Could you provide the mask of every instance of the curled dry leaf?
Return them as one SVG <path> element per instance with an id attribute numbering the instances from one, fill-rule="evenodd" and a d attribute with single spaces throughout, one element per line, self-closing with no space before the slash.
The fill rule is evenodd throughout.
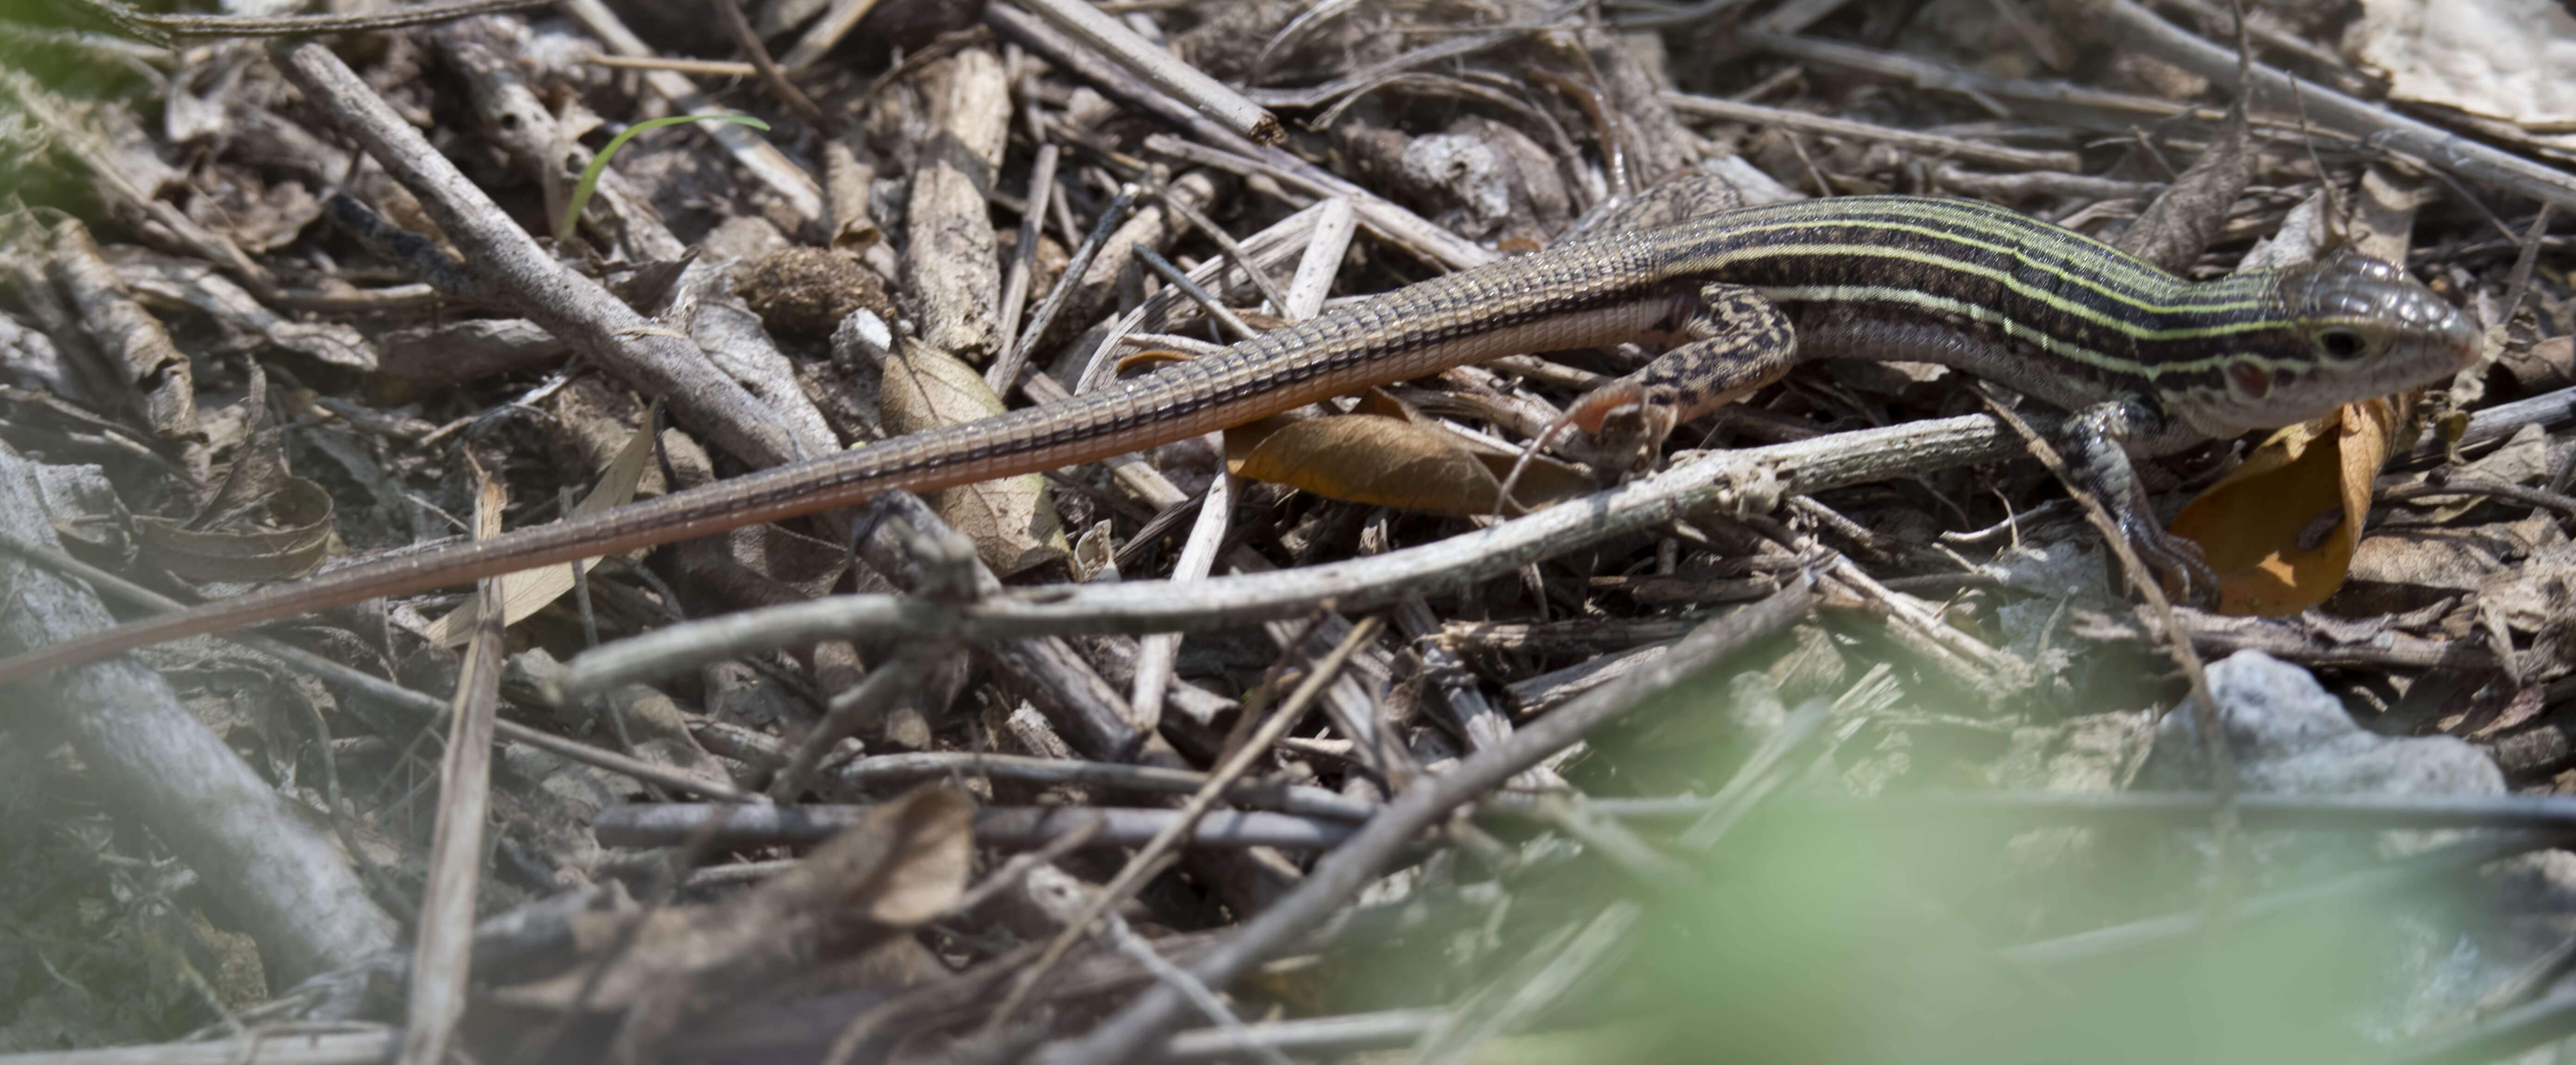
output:
<path id="1" fill-rule="evenodd" d="M 265 368 L 252 361 L 244 400 L 204 422 L 220 438 L 231 438 L 232 461 L 220 480 L 186 520 L 154 517 L 137 518 L 136 531 L 147 561 L 190 583 L 226 583 L 292 579 L 313 571 L 329 553 L 333 535 L 333 501 L 318 484 L 291 474 L 284 454 L 283 431 L 272 414 Z"/>
<path id="2" fill-rule="evenodd" d="M 2277 616 L 2297 613 L 2324 601 L 2343 583 L 2360 540 L 2376 474 L 2392 450 L 2411 403 L 2382 399 L 2344 406 L 2331 416 L 2274 432 L 2240 467 L 2188 504 L 2172 523 L 2173 533 L 2198 543 L 2219 579 L 2220 613 L 2241 616 Z"/>
<path id="3" fill-rule="evenodd" d="M 381 363 L 376 349 L 360 332 L 345 323 L 295 321 L 271 311 L 246 290 L 208 265 L 128 245 L 103 249 L 104 258 L 113 265 L 124 284 L 140 299 L 196 309 L 236 336 L 259 339 L 276 348 L 306 357 L 312 365 L 359 373 L 374 373 Z"/>
<path id="4" fill-rule="evenodd" d="M 654 452 L 654 428 L 660 421 L 661 400 L 657 397 L 642 421 L 588 494 L 574 506 L 571 517 L 581 517 L 630 502 Z M 539 611 L 575 586 L 575 571 L 557 564 L 503 577 L 504 625 L 513 624 Z M 461 645 L 473 632 L 478 615 L 478 598 L 468 598 L 459 608 L 433 621 L 426 635 L 435 644 L 450 646 Z M 585 574 L 599 560 L 586 558 L 575 565 Z"/>
<path id="5" fill-rule="evenodd" d="M 940 490 L 925 497 L 943 520 L 975 541 L 980 558 L 997 573 L 1006 577 L 1071 551 L 1041 476 L 1025 475 Z M 901 435 L 1001 414 L 1005 406 L 976 370 L 932 345 L 906 338 L 886 361 L 880 392 L 880 417 L 887 433 Z"/>
<path id="6" fill-rule="evenodd" d="M 1230 471 L 1241 476 L 1286 485 L 1334 499 L 1456 516 L 1493 514 L 1502 482 L 1519 458 L 1519 453 L 1475 446 L 1469 439 L 1423 418 L 1381 393 L 1372 393 L 1369 406 L 1390 413 L 1362 413 L 1301 420 L 1269 419 L 1226 431 Z M 1573 467 L 1541 457 L 1533 458 L 1513 490 L 1516 504 L 1505 513 L 1515 515 L 1592 491 L 1592 484 Z"/>
<path id="7" fill-rule="evenodd" d="M 243 530 L 196 530 L 169 518 L 137 517 L 135 527 L 146 559 L 166 572 L 192 583 L 292 580 L 311 572 L 326 558 L 333 531 L 331 497 L 321 486 L 309 480 L 292 476 L 284 478 L 265 499 L 266 527 Z"/>

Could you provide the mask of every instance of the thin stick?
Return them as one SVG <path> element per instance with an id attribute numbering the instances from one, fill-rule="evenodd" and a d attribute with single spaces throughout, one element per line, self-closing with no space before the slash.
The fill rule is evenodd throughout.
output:
<path id="1" fill-rule="evenodd" d="M 2155 573 L 2138 556 L 2101 501 L 2083 487 L 2054 447 L 2013 411 L 1980 388 L 1979 394 L 1992 413 L 2023 438 L 2030 452 L 2064 485 L 2121 563 L 2123 571 L 2157 619 L 2170 657 L 2188 678 L 2196 711 L 2194 722 L 2210 764 L 2213 788 L 2220 800 L 2212 814 L 2218 865 L 2216 894 L 2212 909 L 2224 908 L 2233 889 L 2230 869 L 2240 841 L 2234 802 L 2239 787 L 2237 768 L 2223 728 L 2221 710 L 2209 686 L 2205 667 L 2182 626 Z"/>
<path id="2" fill-rule="evenodd" d="M 866 16 L 876 6 L 877 0 L 836 0 L 824 16 L 813 23 L 805 34 L 780 61 L 780 65 L 792 71 L 801 71 L 821 58 Z"/>
<path id="3" fill-rule="evenodd" d="M 719 801 L 749 802 L 766 801 L 727 782 L 713 781 L 567 739 L 507 720 L 495 721 L 497 738 L 528 744 L 578 762 Z M 419 716 L 424 723 L 435 725 L 450 710 L 446 701 L 368 674 L 313 653 L 251 632 L 230 632 L 217 637 L 278 659 L 329 684 L 352 690 Z M 185 609 L 187 605 L 56 551 L 0 539 L 0 549 L 13 550 L 127 601 L 162 613 Z M 408 731 L 382 721 L 368 720 L 381 734 L 396 737 Z M 364 703 L 355 699 L 342 705 L 352 709 Z"/>
<path id="4" fill-rule="evenodd" d="M 1156 187 L 1155 195 L 1158 202 L 1209 237 L 1227 257 L 1231 259 L 1248 274 L 1254 286 L 1284 315 L 1289 305 L 1287 294 L 1280 289 L 1258 262 L 1249 257 L 1233 236 L 1182 197 L 1173 194 L 1168 186 Z"/>
<path id="5" fill-rule="evenodd" d="M 833 116 L 827 115 L 809 96 L 787 79 L 779 64 L 772 59 L 765 45 L 742 13 L 737 0 L 707 0 L 717 10 L 720 21 L 737 46 L 753 65 L 773 96 L 830 136 L 838 124 Z"/>
<path id="6" fill-rule="evenodd" d="M 2546 201 L 2576 201 L 2576 176 L 2524 159 L 2291 76 L 2266 64 L 2250 64 L 2250 86 L 2238 79 L 2237 55 L 2169 23 L 2131 0 L 2080 0 L 2081 14 L 2099 22 L 2118 46 L 2144 53 L 2249 95 L 2281 98 L 2296 89 L 2309 110 L 2324 126 L 2364 139 L 2374 146 L 2400 152 L 2472 181 Z"/>
<path id="7" fill-rule="evenodd" d="M 1802 579 L 1768 599 L 1705 624 L 1659 662 L 1576 699 L 1488 749 L 1462 760 L 1445 774 L 1424 777 L 1404 790 L 1367 828 L 1322 860 L 1296 889 L 1245 924 L 1235 936 L 1189 968 L 1206 985 L 1220 989 L 1330 916 L 1409 846 L 1421 832 L 1455 809 L 1567 746 L 1655 694 L 1785 628 L 1806 615 L 1813 598 L 1812 582 Z M 1175 1019 L 1184 1002 L 1178 992 L 1157 984 L 1079 1040 L 1044 1047 L 1030 1059 L 1042 1065 L 1105 1065 L 1132 1060 Z"/>
<path id="8" fill-rule="evenodd" d="M 996 330 L 996 339 L 1004 352 L 1016 351 L 1020 345 L 1019 325 L 1026 306 L 1029 287 L 1033 284 L 1039 243 L 1042 239 L 1044 221 L 1054 192 L 1055 178 L 1061 154 L 1058 145 L 1045 141 L 1037 149 L 1018 233 L 1018 246 L 1005 282 Z"/>
<path id="9" fill-rule="evenodd" d="M 1709 506 L 1765 510 L 1773 494 L 1811 494 L 1835 487 L 2026 455 L 2026 447 L 1993 417 L 1979 414 L 1851 432 L 1743 451 L 1713 452 L 1653 476 L 1505 523 L 1385 554 L 1277 572 L 1214 578 L 1185 585 L 1143 580 L 1063 588 L 1042 600 L 992 597 L 967 609 L 962 638 L 1101 632 L 1140 633 L 1194 627 L 1226 627 L 1304 616 L 1331 599 L 1347 610 L 1363 610 L 1419 593 L 1451 589 L 1589 544 L 1671 521 Z M 733 614 L 665 628 L 583 654 L 572 663 L 566 690 L 579 694 L 671 674 L 709 660 L 744 656 L 821 639 L 916 632 L 930 621 L 927 605 L 892 596 L 855 595 Z"/>
<path id="10" fill-rule="evenodd" d="M 686 74 L 727 77 L 753 77 L 759 74 L 758 66 L 747 62 L 669 57 L 632 57 L 593 52 L 584 57 L 584 62 L 621 69 L 665 70 Z"/>
<path id="11" fill-rule="evenodd" d="M 1157 89 L 1185 103 L 1239 135 L 1260 144 L 1276 145 L 1286 139 L 1277 118 L 1230 88 L 1152 44 L 1083 0 L 1017 0 L 1018 5 L 1116 62 Z"/>
<path id="12" fill-rule="evenodd" d="M 1079 286 L 1083 276 L 1138 194 L 1136 185 L 1124 185 L 1102 214 L 1030 321 L 1018 344 L 988 369 L 986 380 L 998 395 L 1007 397 L 1036 345 L 1042 341 L 1048 329 Z"/>
<path id="13" fill-rule="evenodd" d="M 1175 562 L 1170 580 L 1195 581 L 1208 577 L 1228 532 L 1237 478 L 1220 470 L 1203 496 L 1192 530 Z M 1168 633 L 1147 635 L 1139 640 L 1136 671 L 1129 702 L 1138 732 L 1151 734 L 1159 728 L 1166 690 L 1173 676 L 1183 633 Z M 1218 455 L 1224 452 L 1224 433 L 1220 431 L 1204 437 Z"/>
<path id="14" fill-rule="evenodd" d="M 2081 158 L 2074 152 L 2019 149 L 1784 109 L 1668 91 L 1661 97 L 1679 113 L 1728 121 L 1774 126 L 1806 133 L 1883 142 L 1926 154 L 1986 163 L 2021 170 L 2080 171 Z"/>
<path id="15" fill-rule="evenodd" d="M 1208 783 L 1185 804 L 1174 823 L 1134 855 L 1116 877 L 1095 893 L 1081 915 L 1060 933 L 985 1022 L 983 1030 L 988 1037 L 999 1031 L 1044 976 L 1105 911 L 1129 898 L 1221 795 L 1302 718 L 1307 707 L 1377 633 L 1382 619 L 1373 616 L 1362 619 L 1307 675 L 1280 708 L 1209 777 Z"/>
<path id="16" fill-rule="evenodd" d="M 1167 259 L 1150 247 L 1140 244 L 1132 250 L 1139 261 L 1197 305 L 1213 320 L 1222 326 L 1239 341 L 1260 335 L 1214 295 L 1195 282 Z"/>
<path id="17" fill-rule="evenodd" d="M 398 1065 L 440 1065 L 465 1007 L 485 826 L 490 804 L 490 767 L 502 661 L 504 602 L 501 576 L 478 581 L 479 619 L 458 678 L 451 732 L 442 766 L 440 796 L 412 960 L 407 1017 Z M 478 540 L 500 535 L 505 496 L 499 483 L 477 467 L 474 472 L 478 484 L 475 531 Z"/>
<path id="18" fill-rule="evenodd" d="M 543 6 L 554 0 L 468 0 L 462 3 L 402 9 L 380 14 L 352 15 L 301 15 L 268 17 L 142 13 L 116 0 L 71 0 L 77 6 L 84 7 L 124 29 L 166 45 L 171 37 L 242 36 L 278 36 L 377 31 Z"/>

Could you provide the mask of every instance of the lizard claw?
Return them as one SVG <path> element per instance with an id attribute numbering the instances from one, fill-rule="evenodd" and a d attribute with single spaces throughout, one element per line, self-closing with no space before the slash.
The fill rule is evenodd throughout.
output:
<path id="1" fill-rule="evenodd" d="M 2201 609 L 2213 609 L 2218 605 L 2219 581 L 2214 569 L 2209 565 L 2199 544 L 2151 525 L 2128 530 L 2130 540 L 2142 560 L 2153 569 L 2170 578 L 2175 603 Z"/>

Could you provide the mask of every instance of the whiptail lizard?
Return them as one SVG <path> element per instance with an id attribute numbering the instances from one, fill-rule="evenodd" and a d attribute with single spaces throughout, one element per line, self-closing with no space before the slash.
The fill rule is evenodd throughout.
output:
<path id="1" fill-rule="evenodd" d="M 2070 455 L 2150 559 L 2192 573 L 2198 559 L 2153 522 L 2128 460 L 2323 415 L 2339 405 L 2442 379 L 2474 359 L 2476 333 L 2452 307 L 2392 265 L 2345 252 L 2301 267 L 2188 283 L 2082 235 L 1973 200 L 1853 197 L 1742 208 L 1686 223 L 1587 240 L 1414 284 L 1070 401 L 897 438 L 494 539 L 359 564 L 326 575 L 133 622 L 0 661 L 1 683 L 162 641 L 849 506 L 889 489 L 925 490 L 1068 466 L 1197 435 L 1354 391 L 1505 355 L 1637 341 L 1678 344 L 1659 360 L 1577 402 L 1570 419 L 1635 455 L 1649 456 L 1671 428 L 1776 379 L 1801 359 L 1843 357 L 1946 363 L 2069 411 Z"/>

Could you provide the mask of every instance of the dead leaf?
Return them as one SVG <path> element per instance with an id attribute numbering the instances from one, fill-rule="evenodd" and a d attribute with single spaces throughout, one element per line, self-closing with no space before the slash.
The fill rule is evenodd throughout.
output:
<path id="1" fill-rule="evenodd" d="M 186 199 L 185 214 L 210 231 L 230 238 L 247 253 L 268 252 L 293 242 L 309 224 L 321 216 L 321 204 L 302 183 L 289 180 L 272 185 L 265 183 L 253 169 L 231 165 L 209 166 L 201 175 L 196 193 Z"/>
<path id="2" fill-rule="evenodd" d="M 2527 393 L 2537 393 L 2565 387 L 2576 380 L 2576 337 L 2558 336 L 2541 339 L 2525 348 L 2509 344 L 2497 361 Z"/>
<path id="3" fill-rule="evenodd" d="M 2340 616 L 2356 617 L 2412 611 L 2469 592 L 2482 592 L 2492 577 L 2522 565 L 2525 560 L 2567 544 L 2552 515 L 2542 514 L 2515 521 L 2463 528 L 2390 528 L 2372 532 L 2355 552 L 2348 581 L 2329 606 Z"/>
<path id="4" fill-rule="evenodd" d="M 2549 57 L 2576 45 L 2576 15 L 2551 0 L 2366 0 L 2348 45 L 2362 61 L 2387 73 L 2390 99 L 2435 104 L 2544 129 L 2576 119 L 2576 88 L 2552 75 Z M 2576 141 L 2551 136 L 2542 140 L 2560 148 Z"/>
<path id="5" fill-rule="evenodd" d="M 1186 352 L 1165 348 L 1152 348 L 1135 351 L 1117 359 L 1112 371 L 1122 377 L 1131 373 L 1150 372 L 1164 364 L 1190 361 L 1194 357 Z"/>
<path id="6" fill-rule="evenodd" d="M 1032 474 L 938 490 L 925 498 L 945 522 L 974 540 L 980 557 L 998 574 L 1005 577 L 1069 553 L 1070 548 L 1041 476 Z M 1001 414 L 1006 408 L 977 371 L 932 345 L 906 338 L 885 364 L 880 393 L 880 417 L 888 434 L 901 435 Z"/>
<path id="7" fill-rule="evenodd" d="M 1457 516 L 1492 514 L 1501 483 L 1519 455 L 1471 447 L 1469 440 L 1436 424 L 1374 414 L 1353 414 L 1301 420 L 1269 419 L 1227 431 L 1230 471 L 1241 476 L 1286 485 L 1333 499 Z M 1570 466 L 1541 457 L 1533 460 L 1514 489 L 1515 515 L 1592 491 L 1590 482 Z"/>
<path id="8" fill-rule="evenodd" d="M 260 363 L 252 361 L 244 400 L 209 420 L 242 430 L 224 479 L 186 521 L 155 517 L 138 517 L 135 528 L 148 560 L 168 573 L 191 583 L 235 583 L 293 579 L 309 573 L 327 557 L 333 536 L 333 501 L 319 484 L 293 475 L 286 464 L 282 431 L 269 407 L 267 377 Z"/>
<path id="9" fill-rule="evenodd" d="M 2295 613 L 2324 601 L 2343 583 L 2358 545 L 2376 474 L 2390 452 L 2402 415 L 2387 399 L 2345 406 L 2329 417 L 2280 430 L 2258 447 L 2245 464 L 2188 504 L 2173 522 L 2172 532 L 2199 544 L 2219 579 L 2220 613 L 2241 616 L 2276 616 Z"/>
<path id="10" fill-rule="evenodd" d="M 497 990 L 492 998 L 504 1005 L 560 1011 L 582 1001 L 592 1010 L 626 1012 L 611 1060 L 647 1060 L 644 1051 L 692 1021 L 822 964 L 864 953 L 895 934 L 948 912 L 963 895 L 973 860 L 972 802 L 955 789 L 933 784 L 881 805 L 789 870 L 722 904 L 657 910 L 584 998 L 592 967 L 583 964 L 547 979 Z M 616 944 L 631 914 L 583 913 L 571 917 L 573 937 L 594 960 Z"/>
<path id="11" fill-rule="evenodd" d="M 658 424 L 661 402 L 657 397 L 642 421 L 587 495 L 575 505 L 569 517 L 581 517 L 630 502 L 653 454 L 654 427 Z M 512 574 L 503 578 L 504 626 L 523 620 L 574 588 L 575 572 L 557 564 Z M 457 609 L 435 620 L 425 635 L 434 644 L 449 646 L 460 645 L 472 634 L 478 614 L 478 598 L 469 598 Z M 585 574 L 599 560 L 586 558 L 575 565 Z"/>
<path id="12" fill-rule="evenodd" d="M 332 534 L 332 500 L 319 484 L 302 478 L 288 476 L 264 499 L 264 528 L 199 531 L 167 518 L 137 517 L 136 532 L 148 560 L 169 573 L 191 583 L 227 583 L 290 580 L 310 574 L 327 556 Z"/>
<path id="13" fill-rule="evenodd" d="M 2554 470 L 2547 455 L 2549 441 L 2546 431 L 2539 424 L 2527 424 L 2518 429 L 2502 446 L 2475 459 L 2446 468 L 2453 479 L 2519 485 L 2543 482 Z M 2439 503 L 2422 502 L 2411 505 L 2392 524 L 2447 524 L 2490 500 L 2485 496 L 2466 494 Z M 2416 485 L 2427 483 L 2430 472 L 2406 478 L 2403 484 Z"/>
<path id="14" fill-rule="evenodd" d="M 2478 601 L 2518 632 L 2535 633 L 2564 622 L 2576 600 L 2576 547 L 2563 544 L 2535 553 L 2517 563 L 2497 568 L 2478 586 Z"/>

